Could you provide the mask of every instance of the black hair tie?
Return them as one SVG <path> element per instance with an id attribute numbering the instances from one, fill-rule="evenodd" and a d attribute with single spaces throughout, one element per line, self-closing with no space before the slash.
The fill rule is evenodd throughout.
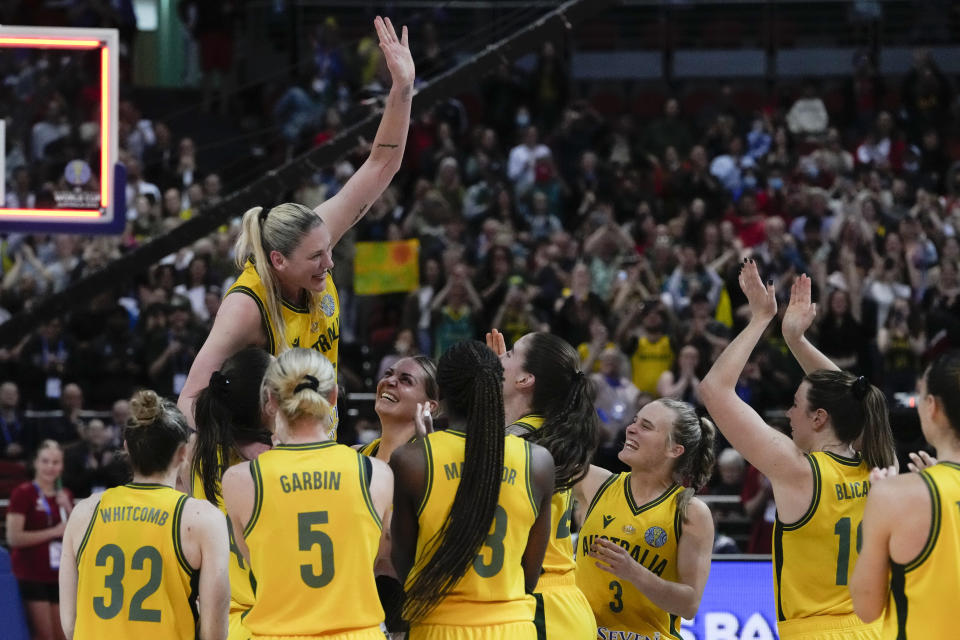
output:
<path id="1" fill-rule="evenodd" d="M 311 389 L 312 391 L 317 392 L 319 388 L 319 382 L 317 378 L 311 375 L 304 375 L 304 381 L 297 385 L 294 390 L 294 393 L 298 393 L 303 390 L 307 389 Z"/>
<path id="2" fill-rule="evenodd" d="M 218 395 L 224 395 L 229 391 L 230 379 L 218 370 L 211 373 L 209 383 L 209 387 Z"/>
<path id="3" fill-rule="evenodd" d="M 858 376 L 851 386 L 851 391 L 853 395 L 858 401 L 862 401 L 866 396 L 870 388 L 870 382 L 863 376 Z"/>
<path id="4" fill-rule="evenodd" d="M 258 215 L 259 221 L 262 225 L 268 217 L 271 207 L 267 206 L 261 206 L 261 210 Z"/>

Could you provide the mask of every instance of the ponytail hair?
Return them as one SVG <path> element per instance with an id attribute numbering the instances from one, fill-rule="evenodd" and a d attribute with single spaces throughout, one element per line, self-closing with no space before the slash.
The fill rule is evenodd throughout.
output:
<path id="1" fill-rule="evenodd" d="M 307 233 L 324 222 L 322 218 L 306 206 L 294 203 L 284 203 L 271 208 L 253 207 L 244 213 L 241 223 L 241 232 L 235 244 L 235 257 L 238 268 L 244 269 L 248 260 L 252 262 L 258 275 L 266 290 L 266 311 L 275 334 L 272 353 L 278 354 L 287 349 L 284 323 L 281 312 L 282 300 L 280 286 L 269 256 L 275 250 L 287 258 L 293 253 Z M 317 313 L 320 295 L 307 291 L 307 306 L 312 314 Z"/>
<path id="2" fill-rule="evenodd" d="M 828 413 L 834 433 L 842 443 L 854 445 L 859 441 L 862 456 L 869 467 L 887 467 L 896 464 L 895 447 L 889 417 L 888 406 L 884 394 L 863 376 L 858 377 L 844 371 L 818 370 L 805 375 L 804 381 L 808 382 L 807 403 L 810 410 L 822 409 Z"/>
<path id="3" fill-rule="evenodd" d="M 305 417 L 324 419 L 331 416 L 331 407 L 329 397 L 337 385 L 336 374 L 332 364 L 326 358 L 316 351 L 304 348 L 290 348 L 269 364 L 264 375 L 261 391 L 261 404 L 266 403 L 268 393 L 274 397 L 279 411 L 290 425 Z"/>
<path id="4" fill-rule="evenodd" d="M 567 490 L 585 477 L 598 443 L 598 418 L 593 402 L 592 384 L 580 368 L 580 360 L 577 351 L 566 341 L 550 333 L 536 332 L 525 337 L 525 360 L 521 368 L 534 376 L 534 387 L 531 402 L 532 413 L 544 415 L 544 422 L 540 429 L 523 436 L 527 440 L 546 448 L 552 455 L 556 466 L 555 492 Z"/>
<path id="5" fill-rule="evenodd" d="M 661 398 L 657 401 L 675 412 L 676 417 L 670 433 L 672 443 L 683 445 L 684 451 L 676 461 L 674 469 L 674 481 L 686 487 L 677 497 L 677 508 L 683 520 L 686 516 L 686 508 L 696 492 L 706 485 L 712 475 L 715 462 L 715 452 L 714 448 L 716 429 L 712 422 L 707 417 L 699 417 L 691 404 L 672 398 Z"/>
<path id="6" fill-rule="evenodd" d="M 407 599 L 404 606 L 404 618 L 412 622 L 423 618 L 449 593 L 469 569 L 490 529 L 498 503 L 504 455 L 503 367 L 494 352 L 477 340 L 457 342 L 445 352 L 438 362 L 438 379 L 440 394 L 452 423 L 464 423 L 466 433 L 465 456 L 459 484 L 447 519 L 436 535 L 428 544 L 427 561 L 421 566 L 415 566 L 406 593 Z"/>
<path id="7" fill-rule="evenodd" d="M 246 348 L 231 356 L 211 375 L 209 385 L 197 394 L 194 407 L 195 419 L 198 429 L 191 466 L 194 473 L 200 477 L 206 499 L 218 507 L 221 497 L 220 480 L 229 466 L 241 456 L 240 446 L 254 442 L 270 444 L 270 431 L 263 426 L 260 403 L 260 389 L 265 372 L 272 358 L 264 349 Z"/>
<path id="8" fill-rule="evenodd" d="M 947 420 L 955 438 L 960 439 L 960 351 L 953 350 L 942 354 L 935 359 L 928 368 L 925 375 L 927 393 L 936 397 L 941 401 Z"/>
<path id="9" fill-rule="evenodd" d="M 131 464 L 135 472 L 145 475 L 151 475 L 165 471 L 170 465 L 174 455 L 179 447 L 187 442 L 190 432 L 186 419 L 176 406 L 170 401 L 161 398 L 152 390 L 141 390 L 134 395 L 130 402 L 130 417 L 123 431 L 123 435 Z"/>

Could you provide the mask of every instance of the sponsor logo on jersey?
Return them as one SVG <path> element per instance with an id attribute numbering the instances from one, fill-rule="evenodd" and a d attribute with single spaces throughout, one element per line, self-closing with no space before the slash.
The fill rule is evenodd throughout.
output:
<path id="1" fill-rule="evenodd" d="M 613 516 L 604 515 L 602 516 L 603 522 L 603 527 L 605 528 L 616 518 Z"/>

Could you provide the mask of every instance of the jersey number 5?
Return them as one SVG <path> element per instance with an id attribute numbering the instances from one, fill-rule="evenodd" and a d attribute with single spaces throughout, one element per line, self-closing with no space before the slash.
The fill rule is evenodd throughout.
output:
<path id="1" fill-rule="evenodd" d="M 312 529 L 314 525 L 328 524 L 328 513 L 324 511 L 298 513 L 298 538 L 300 551 L 311 551 L 315 544 L 320 547 L 320 558 L 321 570 L 319 574 L 315 573 L 313 564 L 300 564 L 300 573 L 302 581 L 310 588 L 321 588 L 330 583 L 335 574 L 334 555 L 332 539 L 324 532 Z"/>
<path id="2" fill-rule="evenodd" d="M 106 567 L 108 558 L 111 562 L 111 573 L 106 576 L 104 585 L 110 592 L 109 605 L 104 597 L 94 597 L 93 608 L 96 615 L 102 619 L 112 619 L 120 613 L 124 603 L 124 591 L 125 557 L 122 549 L 117 544 L 106 544 L 98 551 L 95 561 L 97 567 Z M 159 589 L 161 583 L 162 569 L 162 556 L 154 546 L 145 546 L 137 549 L 132 557 L 131 568 L 135 570 L 143 570 L 148 560 L 150 565 L 149 577 L 146 584 L 135 592 L 130 601 L 128 619 L 132 621 L 161 622 L 161 611 L 157 609 L 143 609 L 143 602 Z"/>

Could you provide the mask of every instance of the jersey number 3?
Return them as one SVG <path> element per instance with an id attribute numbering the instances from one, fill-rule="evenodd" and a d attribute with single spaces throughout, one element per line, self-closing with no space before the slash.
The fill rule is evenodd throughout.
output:
<path id="1" fill-rule="evenodd" d="M 505 553 L 504 542 L 507 531 L 507 514 L 501 505 L 497 505 L 494 516 L 493 529 L 488 535 L 484 542 L 483 546 L 488 547 L 491 551 L 489 563 L 485 562 L 483 548 L 475 557 L 473 564 L 474 569 L 481 578 L 490 578 L 499 573 L 503 566 Z"/>
<path id="2" fill-rule="evenodd" d="M 159 589 L 161 583 L 162 569 L 162 556 L 154 546 L 142 546 L 134 552 L 131 564 L 132 570 L 143 570 L 149 560 L 149 578 L 145 585 L 136 591 L 130 601 L 128 619 L 132 621 L 161 622 L 161 611 L 157 609 L 144 609 L 143 605 L 145 600 Z M 117 616 L 123 608 L 124 600 L 124 591 L 125 557 L 122 549 L 117 544 L 106 544 L 98 551 L 95 562 L 97 567 L 105 567 L 109 558 L 111 562 L 111 573 L 106 576 L 104 586 L 110 591 L 109 605 L 104 597 L 94 597 L 93 608 L 96 615 L 102 619 L 111 619 Z"/>

